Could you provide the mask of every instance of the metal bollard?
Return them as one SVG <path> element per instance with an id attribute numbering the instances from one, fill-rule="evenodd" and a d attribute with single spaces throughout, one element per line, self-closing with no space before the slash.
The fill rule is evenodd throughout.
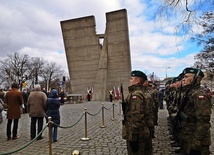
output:
<path id="1" fill-rule="evenodd" d="M 113 108 L 112 112 L 113 110 L 113 115 L 112 120 L 114 121 L 115 120 L 114 107 L 115 105 L 113 101 Z"/>
<path id="2" fill-rule="evenodd" d="M 86 141 L 90 139 L 90 138 L 87 137 L 87 108 L 84 109 L 85 117 L 85 137 L 83 138 L 81 138 L 81 140 Z"/>
<path id="3" fill-rule="evenodd" d="M 122 110 L 121 105 L 123 103 L 119 102 L 118 115 L 121 115 L 121 108 Z"/>
<path id="4" fill-rule="evenodd" d="M 49 155 L 52 155 L 52 128 L 51 117 L 48 117 L 48 121 L 49 133 Z"/>
<path id="5" fill-rule="evenodd" d="M 104 128 L 105 128 L 104 123 L 104 103 L 102 103 L 102 125 L 99 127 Z"/>
<path id="6" fill-rule="evenodd" d="M 74 150 L 72 153 L 72 155 L 80 155 L 80 152 L 78 150 Z"/>

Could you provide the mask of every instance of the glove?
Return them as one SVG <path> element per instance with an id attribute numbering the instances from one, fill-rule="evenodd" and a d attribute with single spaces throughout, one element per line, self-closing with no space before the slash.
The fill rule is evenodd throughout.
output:
<path id="1" fill-rule="evenodd" d="M 197 150 L 191 149 L 189 153 L 189 155 L 201 155 L 201 151 Z"/>
<path id="2" fill-rule="evenodd" d="M 138 152 L 139 150 L 139 142 L 137 141 L 130 141 L 130 146 L 133 152 Z"/>

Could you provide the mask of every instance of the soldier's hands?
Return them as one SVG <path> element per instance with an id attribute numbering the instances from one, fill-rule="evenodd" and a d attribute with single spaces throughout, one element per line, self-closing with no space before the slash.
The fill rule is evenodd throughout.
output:
<path id="1" fill-rule="evenodd" d="M 192 149 L 191 149 L 189 153 L 189 155 L 201 155 L 201 151 L 196 150 Z"/>
<path id="2" fill-rule="evenodd" d="M 130 146 L 133 152 L 138 152 L 139 148 L 139 142 L 137 141 L 130 141 Z"/>
<path id="3" fill-rule="evenodd" d="M 138 133 L 134 133 L 130 132 L 129 135 L 128 140 L 129 140 L 133 142 L 134 142 L 138 140 L 139 134 Z"/>

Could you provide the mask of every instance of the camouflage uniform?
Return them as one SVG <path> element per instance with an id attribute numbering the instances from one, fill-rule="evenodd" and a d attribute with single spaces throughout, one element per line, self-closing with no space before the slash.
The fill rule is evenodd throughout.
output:
<path id="1" fill-rule="evenodd" d="M 127 140 L 127 146 L 128 154 L 131 155 L 147 155 L 146 153 L 146 149 L 145 145 L 149 138 L 150 134 L 149 128 L 147 127 L 146 122 L 146 118 L 148 114 L 148 103 L 146 103 L 146 98 L 143 92 L 142 91 L 142 86 L 138 85 L 133 85 L 128 87 L 129 91 L 129 93 L 126 99 L 125 100 L 126 109 L 124 122 L 123 126 L 122 133 L 123 138 Z"/>
<path id="2" fill-rule="evenodd" d="M 188 154 L 189 153 L 191 149 L 201 151 L 201 155 L 208 155 L 210 154 L 209 150 L 209 146 L 211 143 L 210 133 L 210 129 L 211 125 L 210 124 L 211 106 L 211 101 L 202 88 L 201 89 L 199 84 L 191 88 L 188 94 L 188 98 L 183 110 L 181 111 L 185 114 L 184 116 L 186 117 L 181 117 L 182 119 L 181 123 L 182 129 L 181 133 L 182 145 L 183 152 L 187 153 Z"/>
<path id="3" fill-rule="evenodd" d="M 154 117 L 154 125 L 157 125 L 158 123 L 158 110 L 159 106 L 158 95 L 158 90 L 156 88 L 152 88 L 150 92 L 151 92 L 152 99 L 154 103 L 154 107 L 153 111 Z"/>
<path id="4" fill-rule="evenodd" d="M 175 104 L 176 96 L 176 90 L 174 87 L 170 89 L 170 98 L 168 108 L 169 116 L 171 116 L 171 114 L 175 112 L 175 108 L 174 110 L 175 106 L 176 102 Z"/>
<path id="5" fill-rule="evenodd" d="M 148 103 L 148 106 L 146 118 L 146 124 L 148 127 L 150 131 L 150 136 L 147 142 L 146 147 L 146 153 L 144 154 L 148 155 L 146 154 L 150 155 L 154 153 L 152 153 L 153 151 L 152 142 L 152 138 L 154 138 L 154 130 L 155 130 L 154 128 L 155 124 L 154 119 L 155 121 L 155 116 L 154 112 L 156 108 L 155 105 L 154 101 L 151 94 L 152 92 L 151 93 L 151 88 L 147 86 L 143 86 L 143 92 L 145 99 L 146 103 Z"/>

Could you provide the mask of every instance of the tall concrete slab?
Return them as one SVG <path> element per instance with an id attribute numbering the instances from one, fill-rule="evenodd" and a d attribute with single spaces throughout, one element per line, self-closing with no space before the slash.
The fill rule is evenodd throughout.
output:
<path id="1" fill-rule="evenodd" d="M 124 87 L 124 92 L 126 95 L 130 77 L 131 65 L 129 37 L 127 15 L 127 11 L 125 9 L 106 13 L 106 29 L 104 34 L 96 34 L 96 30 L 95 17 L 91 16 L 80 18 L 63 21 L 61 21 L 61 25 L 63 37 L 67 60 L 71 83 L 72 88 L 71 93 L 80 93 L 86 96 L 87 90 L 86 92 L 87 87 L 93 87 L 93 95 L 92 100 L 102 101 L 107 100 L 109 97 L 108 91 L 114 88 L 113 87 L 117 88 L 122 82 Z M 103 44 L 101 45 L 100 41 L 101 37 L 103 40 Z"/>

